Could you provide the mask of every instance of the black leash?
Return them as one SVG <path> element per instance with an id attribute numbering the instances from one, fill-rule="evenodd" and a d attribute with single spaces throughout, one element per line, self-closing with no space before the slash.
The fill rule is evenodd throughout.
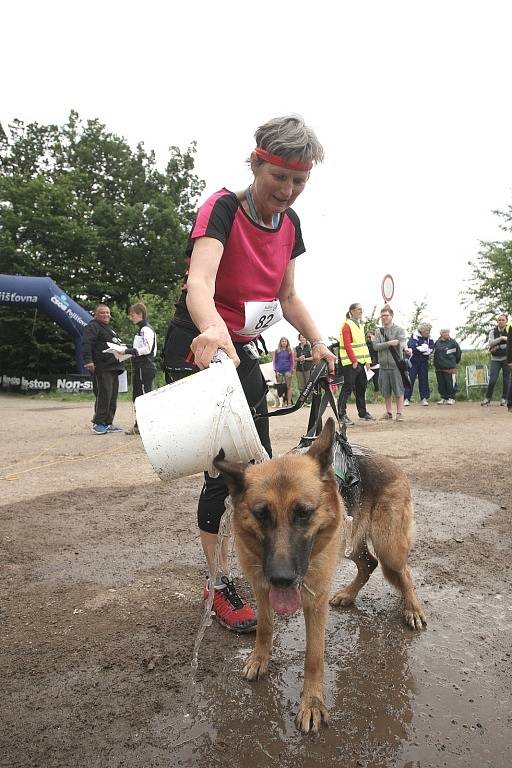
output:
<path id="1" fill-rule="evenodd" d="M 265 418 L 270 418 L 276 416 L 286 415 L 295 412 L 301 408 L 309 397 L 313 394 L 318 385 L 327 385 L 327 378 L 328 366 L 326 361 L 322 360 L 311 369 L 310 378 L 307 385 L 300 393 L 294 405 L 286 408 L 281 408 L 268 414 L 255 414 L 254 419 Z M 337 415 L 337 409 L 335 408 L 336 417 Z"/>
<path id="2" fill-rule="evenodd" d="M 288 408 L 283 408 L 268 414 L 257 414 L 254 418 L 268 418 L 293 413 L 303 406 L 307 399 L 312 395 L 311 407 L 307 433 L 302 437 L 296 450 L 309 448 L 322 429 L 322 419 L 329 404 L 335 416 L 337 427 L 333 448 L 333 467 L 340 492 L 347 506 L 347 515 L 352 516 L 354 507 L 360 497 L 360 475 L 358 461 L 346 436 L 346 425 L 340 422 L 337 405 L 327 376 L 328 370 L 327 363 L 322 360 L 312 368 L 309 382 L 299 395 L 295 404 Z"/>

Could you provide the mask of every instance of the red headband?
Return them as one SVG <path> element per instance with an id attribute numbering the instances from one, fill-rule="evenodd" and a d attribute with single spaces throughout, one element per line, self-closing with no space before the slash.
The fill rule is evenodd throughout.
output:
<path id="1" fill-rule="evenodd" d="M 277 166 L 292 170 L 301 171 L 309 171 L 312 167 L 314 163 L 303 163 L 287 159 L 277 155 L 269 153 L 264 149 L 260 147 L 256 147 L 255 152 L 258 157 L 263 160 Z"/>

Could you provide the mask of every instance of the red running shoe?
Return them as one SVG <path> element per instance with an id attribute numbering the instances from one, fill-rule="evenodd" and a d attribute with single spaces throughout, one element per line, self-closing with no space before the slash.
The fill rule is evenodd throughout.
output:
<path id="1" fill-rule="evenodd" d="M 241 633 L 245 633 L 252 632 L 256 630 L 257 619 L 256 614 L 252 607 L 239 596 L 233 581 L 226 576 L 222 576 L 221 581 L 226 585 L 221 589 L 214 589 L 213 609 L 220 624 L 230 630 Z M 209 592 L 209 586 L 207 581 L 203 590 L 203 598 L 207 599 Z"/>

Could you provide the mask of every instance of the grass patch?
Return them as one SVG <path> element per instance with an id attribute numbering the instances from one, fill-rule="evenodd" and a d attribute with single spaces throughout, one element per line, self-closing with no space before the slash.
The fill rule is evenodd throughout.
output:
<path id="1" fill-rule="evenodd" d="M 469 350 L 462 353 L 462 358 L 457 371 L 457 400 L 464 401 L 478 401 L 482 399 L 485 391 L 484 387 L 471 387 L 466 395 L 465 376 L 465 370 L 466 366 L 478 364 L 489 364 L 489 354 L 484 350 Z M 4 392 L 11 397 L 23 397 L 37 400 L 72 401 L 94 401 L 94 393 L 72 392 L 65 392 L 53 390 L 48 392 Z M 432 398 L 435 399 L 438 394 L 435 372 L 431 363 L 429 370 L 429 382 Z M 379 393 L 375 393 L 370 381 L 367 390 L 367 402 L 372 403 L 380 403 L 384 400 Z M 165 379 L 162 371 L 157 371 L 154 383 L 154 389 L 165 386 Z M 132 401 L 131 386 L 126 393 L 119 393 L 118 401 Z M 292 393 L 294 402 L 298 395 L 297 381 L 294 375 L 292 385 Z M 418 400 L 418 384 L 415 383 L 414 397 Z M 501 379 L 497 386 L 500 393 Z"/>

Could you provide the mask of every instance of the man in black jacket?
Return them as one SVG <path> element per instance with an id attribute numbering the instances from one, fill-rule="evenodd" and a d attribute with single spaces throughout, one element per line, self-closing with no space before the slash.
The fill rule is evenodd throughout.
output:
<path id="1" fill-rule="evenodd" d="M 508 324 L 507 339 L 507 363 L 509 368 L 512 369 L 512 326 L 512 322 Z M 508 412 L 512 414 L 512 370 L 511 371 L 508 394 L 507 400 L 507 404 Z"/>
<path id="2" fill-rule="evenodd" d="M 490 355 L 490 376 L 488 385 L 482 405 L 488 407 L 491 403 L 493 392 L 499 376 L 500 370 L 502 373 L 502 392 L 501 405 L 505 406 L 507 402 L 507 396 L 509 388 L 510 374 L 510 370 L 507 363 L 507 339 L 508 317 L 506 313 L 500 313 L 497 317 L 497 325 L 490 331 L 488 339 L 488 344 Z"/>
<path id="3" fill-rule="evenodd" d="M 110 308 L 104 304 L 99 304 L 95 310 L 94 317 L 84 330 L 82 340 L 83 346 L 84 364 L 93 379 L 93 388 L 96 397 L 92 431 L 96 434 L 105 434 L 109 432 L 122 432 L 122 429 L 113 425 L 113 421 L 116 410 L 119 384 L 119 375 L 123 372 L 124 367 L 114 354 L 104 351 L 109 349 L 108 342 L 122 344 L 115 332 L 110 326 Z"/>

